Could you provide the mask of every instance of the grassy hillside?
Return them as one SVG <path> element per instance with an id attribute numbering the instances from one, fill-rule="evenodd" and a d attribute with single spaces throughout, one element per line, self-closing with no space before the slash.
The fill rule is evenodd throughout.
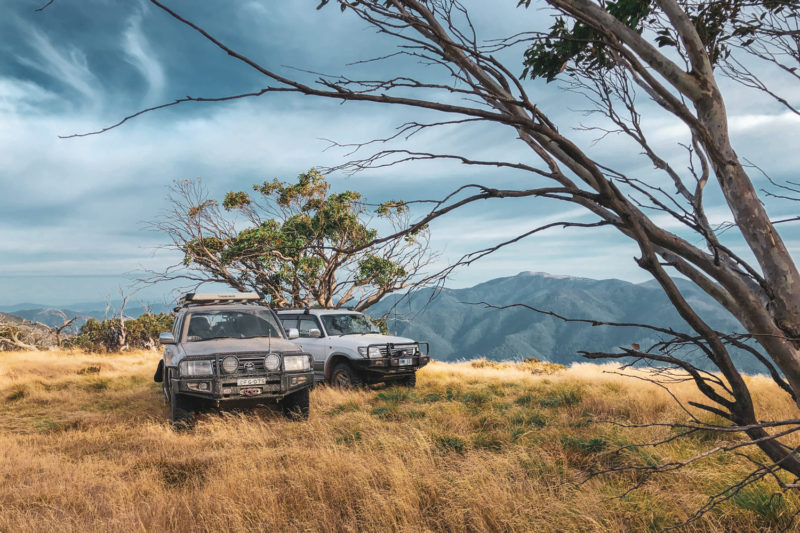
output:
<path id="1" fill-rule="evenodd" d="M 270 409 L 247 415 L 204 415 L 192 431 L 175 433 L 164 420 L 162 395 L 151 377 L 159 354 L 150 351 L 104 356 L 48 352 L 29 353 L 0 353 L 0 531 L 455 531 L 644 531 L 658 529 L 682 520 L 732 480 L 748 470 L 744 460 L 731 454 L 718 455 L 675 473 L 660 476 L 633 493 L 614 499 L 635 481 L 632 473 L 607 476 L 581 483 L 590 469 L 628 462 L 643 464 L 687 457 L 714 444 L 716 435 L 703 434 L 654 448 L 613 453 L 622 444 L 668 436 L 670 429 L 632 430 L 598 422 L 602 419 L 636 423 L 684 417 L 665 392 L 644 382 L 603 372 L 612 368 L 583 364 L 549 375 L 550 366 L 482 362 L 451 364 L 433 363 L 421 372 L 416 391 L 394 388 L 349 392 L 320 387 L 312 392 L 312 412 L 309 422 L 288 422 Z M 773 497 L 774 485 L 764 481 L 741 492 L 686 530 L 691 531 L 758 531 L 779 529 L 800 505 L 797 496 Z M 750 384 L 766 418 L 791 416 L 796 410 L 768 380 L 755 376 Z M 673 391 L 684 399 L 692 396 L 691 387 L 676 386 Z"/>

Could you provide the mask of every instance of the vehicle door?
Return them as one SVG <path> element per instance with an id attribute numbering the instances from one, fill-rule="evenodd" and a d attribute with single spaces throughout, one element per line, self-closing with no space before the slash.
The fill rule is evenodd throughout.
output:
<path id="1" fill-rule="evenodd" d="M 325 362 L 330 352 L 329 343 L 329 339 L 322 337 L 322 328 L 317 317 L 313 315 L 300 315 L 298 318 L 298 329 L 300 337 L 296 340 L 301 345 L 303 350 L 311 354 L 313 358 L 315 374 L 323 374 Z"/>

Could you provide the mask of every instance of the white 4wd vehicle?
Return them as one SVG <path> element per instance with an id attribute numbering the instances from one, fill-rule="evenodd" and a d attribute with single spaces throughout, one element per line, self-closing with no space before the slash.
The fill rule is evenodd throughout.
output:
<path id="1" fill-rule="evenodd" d="M 312 354 L 315 382 L 324 382 L 341 387 L 354 387 L 366 383 L 391 382 L 414 388 L 416 381 L 416 371 L 429 362 L 428 343 L 401 337 L 383 335 L 368 317 L 358 312 L 342 309 L 307 309 L 303 310 L 281 310 L 276 312 L 286 331 L 295 327 L 299 332 L 299 337 L 293 340 L 303 351 Z"/>

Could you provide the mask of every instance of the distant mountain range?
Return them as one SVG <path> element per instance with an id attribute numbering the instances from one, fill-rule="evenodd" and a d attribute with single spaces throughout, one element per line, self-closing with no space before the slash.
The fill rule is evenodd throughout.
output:
<path id="1" fill-rule="evenodd" d="M 632 327 L 594 326 L 583 323 L 568 322 L 523 308 L 491 309 L 477 303 L 482 301 L 497 307 L 520 303 L 570 318 L 614 322 L 642 323 L 691 333 L 655 281 L 637 284 L 614 279 L 598 280 L 531 272 L 523 272 L 515 276 L 494 279 L 469 288 L 457 289 L 423 289 L 406 296 L 397 294 L 388 296 L 368 311 L 373 317 L 388 314 L 390 332 L 430 343 L 430 353 L 435 358 L 443 361 L 483 357 L 494 360 L 520 359 L 530 357 L 565 364 L 583 360 L 578 351 L 617 352 L 619 347 L 637 344 L 645 348 L 659 340 L 659 335 L 651 330 Z M 739 331 L 741 327 L 735 319 L 712 299 L 688 281 L 677 280 L 680 290 L 696 311 L 715 329 L 727 332 Z M 31 321 L 53 326 L 62 324 L 62 317 L 52 305 L 18 304 L 11 306 L 0 306 L 0 311 Z M 90 317 L 102 320 L 106 314 L 106 301 L 70 305 L 68 309 L 61 309 L 68 318 L 78 317 L 74 324 L 74 332 Z M 740 369 L 749 373 L 763 373 L 764 368 L 746 353 L 734 354 Z M 137 317 L 146 311 L 141 305 L 128 305 L 125 310 L 125 316 Z M 686 357 L 702 368 L 711 368 L 700 355 L 688 353 Z M 169 306 L 157 304 L 149 308 L 153 313 L 170 312 Z M 112 302 L 110 316 L 118 314 L 119 302 Z"/>
<path id="2" fill-rule="evenodd" d="M 495 279 L 465 289 L 420 290 L 408 296 L 392 295 L 371 308 L 369 314 L 379 317 L 387 312 L 390 332 L 430 343 L 431 356 L 442 361 L 483 357 L 496 360 L 517 359 L 529 357 L 565 364 L 583 360 L 578 351 L 616 352 L 620 346 L 629 347 L 635 343 L 644 348 L 659 340 L 659 334 L 645 328 L 602 326 L 570 322 L 522 308 L 490 309 L 474 303 L 483 302 L 496 306 L 520 303 L 570 318 L 591 319 L 599 321 L 647 324 L 690 333 L 690 328 L 684 323 L 656 283 L 635 284 L 615 279 L 599 280 L 525 272 L 515 276 Z M 740 331 L 741 327 L 735 319 L 712 299 L 689 282 L 678 280 L 679 289 L 697 312 L 714 328 L 726 332 Z M 741 353 L 735 356 L 741 369 L 749 373 L 763 373 L 764 369 L 751 356 Z M 702 367 L 709 367 L 701 356 L 688 353 L 687 357 Z"/>
<path id="3" fill-rule="evenodd" d="M 67 333 L 76 333 L 89 318 L 102 320 L 107 316 L 111 318 L 118 315 L 121 302 L 112 302 L 107 311 L 108 304 L 104 302 L 88 302 L 70 305 L 69 308 L 60 308 L 55 306 L 30 303 L 25 303 L 6 306 L 0 306 L 0 312 L 30 321 L 44 324 L 48 326 L 62 326 L 65 316 L 67 320 L 77 318 L 68 329 Z M 153 304 L 146 309 L 140 304 L 125 306 L 125 316 L 133 318 L 140 316 L 148 309 L 152 312 L 157 313 L 171 311 L 168 307 L 162 304 Z"/>

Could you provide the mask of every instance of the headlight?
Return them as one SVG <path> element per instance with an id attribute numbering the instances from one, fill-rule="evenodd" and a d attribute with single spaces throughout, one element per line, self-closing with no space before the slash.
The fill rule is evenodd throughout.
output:
<path id="1" fill-rule="evenodd" d="M 190 360 L 186 361 L 181 361 L 179 365 L 180 376 L 198 376 L 211 375 L 213 374 L 212 365 L 212 361 L 208 360 Z"/>
<path id="2" fill-rule="evenodd" d="M 294 355 L 290 356 L 284 356 L 284 367 L 285 371 L 289 372 L 294 371 L 305 371 L 310 370 L 310 364 L 309 357 L 305 355 Z"/>
<path id="3" fill-rule="evenodd" d="M 276 354 L 273 353 L 266 356 L 264 362 L 265 368 L 269 371 L 277 371 L 280 367 L 280 357 Z"/>
<path id="4" fill-rule="evenodd" d="M 226 356 L 222 361 L 222 370 L 226 373 L 231 374 L 237 371 L 238 367 L 238 359 L 233 356 Z"/>
<path id="5" fill-rule="evenodd" d="M 361 346 L 363 347 L 358 347 L 358 351 L 361 356 L 364 357 L 374 358 L 378 358 L 382 357 L 381 350 L 380 352 L 380 347 L 376 346 L 365 347 Z"/>

